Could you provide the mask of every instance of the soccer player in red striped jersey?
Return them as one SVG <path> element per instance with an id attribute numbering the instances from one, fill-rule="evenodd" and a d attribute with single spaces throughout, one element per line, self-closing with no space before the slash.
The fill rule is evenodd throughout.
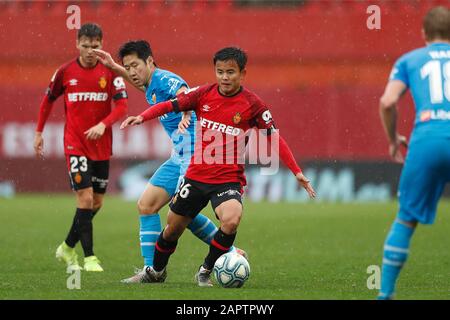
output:
<path id="1" fill-rule="evenodd" d="M 200 210 L 210 202 L 220 222 L 220 227 L 210 245 L 210 250 L 199 270 L 196 277 L 199 286 L 211 286 L 210 275 L 216 260 L 233 245 L 242 214 L 242 189 L 246 184 L 243 164 L 238 160 L 244 158 L 246 134 L 252 127 L 263 131 L 270 144 L 279 144 L 279 156 L 295 176 L 299 183 L 313 199 L 316 194 L 309 181 L 302 173 L 286 143 L 275 129 L 274 122 L 267 106 L 258 96 L 241 86 L 246 70 L 247 54 L 237 47 L 228 47 L 217 52 L 214 57 L 214 61 L 217 84 L 200 86 L 178 95 L 176 99 L 157 104 L 137 116 L 127 118 L 121 125 L 122 129 L 130 125 L 137 125 L 172 111 L 176 112 L 194 110 L 198 117 L 201 130 L 201 138 L 197 135 L 194 153 L 183 183 L 171 201 L 166 227 L 160 235 L 156 244 L 153 268 L 146 269 L 147 275 L 153 282 L 163 282 L 166 277 L 166 268 L 170 255 L 174 252 L 179 238 L 186 227 Z"/>
<path id="2" fill-rule="evenodd" d="M 52 79 L 46 94 L 41 102 L 39 115 L 34 142 L 35 153 L 42 158 L 44 143 L 42 133 L 54 102 L 59 96 L 64 95 L 64 100 L 66 121 L 64 129 L 64 151 L 72 189 L 76 192 L 77 206 L 76 213 L 70 230 L 65 241 L 57 248 L 56 257 L 67 264 L 68 269 L 73 270 L 83 269 L 79 266 L 77 256 L 74 249 L 76 243 L 80 241 L 84 252 L 84 271 L 103 271 L 98 258 L 94 255 L 93 246 L 93 231 L 92 218 L 101 208 L 108 183 L 109 169 L 109 161 L 112 154 L 112 125 L 127 114 L 127 97 L 124 80 L 112 72 L 98 61 L 92 49 L 100 49 L 102 45 L 102 29 L 96 24 L 89 23 L 81 26 L 77 36 L 77 47 L 80 53 L 79 57 L 73 59 L 62 66 L 57 70 Z M 111 108 L 114 100 L 115 107 Z"/>

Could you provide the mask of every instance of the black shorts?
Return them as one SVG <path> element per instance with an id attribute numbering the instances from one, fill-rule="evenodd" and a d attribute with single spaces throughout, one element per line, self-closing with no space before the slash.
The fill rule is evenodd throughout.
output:
<path id="1" fill-rule="evenodd" d="M 76 191 L 91 187 L 93 188 L 94 193 L 104 194 L 106 191 L 108 183 L 109 171 L 109 160 L 99 161 L 93 161 L 84 156 L 74 155 L 66 155 L 66 158 L 72 190 Z"/>
<path id="2" fill-rule="evenodd" d="M 203 183 L 186 178 L 185 178 L 179 189 L 169 204 L 170 209 L 175 213 L 179 215 L 195 218 L 200 211 L 207 206 L 207 205 L 210 200 L 213 210 L 224 202 L 231 199 L 235 199 L 242 204 L 242 187 L 240 183 L 236 182 L 237 183 L 209 184 Z"/>

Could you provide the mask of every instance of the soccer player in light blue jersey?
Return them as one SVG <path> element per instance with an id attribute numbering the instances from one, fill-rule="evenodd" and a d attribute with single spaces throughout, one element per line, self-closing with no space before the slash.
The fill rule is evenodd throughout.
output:
<path id="1" fill-rule="evenodd" d="M 159 211 L 163 206 L 167 204 L 176 191 L 190 162 L 194 150 L 195 138 L 195 128 L 196 118 L 195 113 L 177 113 L 172 112 L 159 118 L 160 122 L 171 139 L 173 146 L 171 157 L 154 173 L 138 201 L 138 208 L 140 215 L 140 238 L 141 252 L 144 259 L 144 268 L 133 276 L 121 281 L 127 283 L 137 283 L 148 282 L 145 272 L 145 268 L 153 266 L 153 259 L 156 240 L 161 232 L 161 225 Z M 99 50 L 95 51 L 99 60 L 105 65 L 123 77 L 137 88 L 145 93 L 147 102 L 151 105 L 172 99 L 178 94 L 188 90 L 188 85 L 182 78 L 172 72 L 161 69 L 156 66 L 149 43 L 143 40 L 131 41 L 123 44 L 119 51 L 119 56 L 122 61 L 123 66 L 116 63 L 109 53 Z M 209 246 L 209 245 L 218 229 L 211 220 L 204 215 L 198 214 L 188 227 L 193 234 Z M 230 250 L 235 250 L 239 253 L 245 255 L 245 251 L 234 247 Z"/>
<path id="2" fill-rule="evenodd" d="M 395 161 L 404 163 L 401 175 L 398 192 L 399 200 L 399 211 L 384 244 L 381 286 L 378 299 L 393 299 L 398 276 L 408 256 L 411 238 L 418 223 L 431 225 L 434 221 L 438 202 L 446 183 L 450 181 L 450 9 L 443 7 L 435 7 L 428 12 L 423 21 L 423 34 L 427 45 L 403 55 L 395 64 L 384 93 L 380 100 L 380 115 L 389 143 L 389 152 Z M 401 145 L 406 145 L 406 139 L 397 133 L 396 124 L 397 117 L 396 104 L 409 88 L 414 101 L 416 114 L 413 132 L 411 136 L 405 162 L 399 149 Z"/>

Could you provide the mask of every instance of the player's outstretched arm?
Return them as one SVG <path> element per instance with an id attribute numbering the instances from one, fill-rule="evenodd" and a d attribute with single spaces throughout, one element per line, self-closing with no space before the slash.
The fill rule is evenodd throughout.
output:
<path id="1" fill-rule="evenodd" d="M 114 72 L 118 75 L 123 77 L 127 82 L 131 84 L 139 90 L 143 92 L 145 92 L 145 88 L 141 86 L 141 87 L 138 86 L 134 84 L 134 83 L 129 76 L 127 71 L 124 67 L 119 64 L 115 62 L 110 53 L 107 52 L 103 50 L 97 49 L 93 49 L 93 50 L 96 55 L 98 60 L 108 68 Z"/>
<path id="2" fill-rule="evenodd" d="M 310 183 L 310 180 L 300 172 L 301 173 L 296 174 L 296 178 L 298 182 L 307 192 L 311 199 L 316 197 L 316 193 Z"/>
<path id="3" fill-rule="evenodd" d="M 389 153 L 395 162 L 402 163 L 404 162 L 404 158 L 400 150 L 401 145 L 407 147 L 407 138 L 397 133 L 397 103 L 408 87 L 403 82 L 398 80 L 392 80 L 387 85 L 384 93 L 380 100 L 379 111 L 381 120 L 384 130 L 389 142 Z"/>
<path id="4" fill-rule="evenodd" d="M 278 139 L 279 145 L 279 157 L 283 162 L 291 171 L 295 176 L 298 182 L 307 192 L 311 199 L 316 197 L 316 193 L 312 186 L 311 187 L 310 180 L 305 176 L 304 176 L 300 168 L 296 162 L 292 152 L 286 142 L 279 134 L 277 130 L 272 130 L 272 135 L 268 136 L 270 144 L 273 139 Z"/>
<path id="5" fill-rule="evenodd" d="M 138 125 L 144 122 L 158 117 L 173 111 L 177 112 L 191 110 L 189 105 L 183 106 L 179 105 L 177 99 L 172 99 L 172 100 L 161 102 L 154 105 L 143 112 L 137 116 L 128 117 L 122 124 L 120 128 L 123 129 L 127 127 L 127 126 Z"/>
<path id="6" fill-rule="evenodd" d="M 131 116 L 122 122 L 120 129 L 124 129 L 129 126 L 134 126 L 139 125 L 143 123 L 143 119 L 142 116 Z"/>

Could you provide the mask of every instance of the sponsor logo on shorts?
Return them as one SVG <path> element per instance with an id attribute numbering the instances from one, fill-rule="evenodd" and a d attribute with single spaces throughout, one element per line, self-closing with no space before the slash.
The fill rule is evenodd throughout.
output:
<path id="1" fill-rule="evenodd" d="M 98 183 L 100 188 L 106 188 L 107 185 L 109 181 L 108 179 L 103 179 L 95 177 L 92 177 L 92 182 L 94 183 Z"/>
<path id="2" fill-rule="evenodd" d="M 218 197 L 221 197 L 225 195 L 233 196 L 234 195 L 240 195 L 240 192 L 236 190 L 230 189 L 228 190 L 217 194 Z"/>

